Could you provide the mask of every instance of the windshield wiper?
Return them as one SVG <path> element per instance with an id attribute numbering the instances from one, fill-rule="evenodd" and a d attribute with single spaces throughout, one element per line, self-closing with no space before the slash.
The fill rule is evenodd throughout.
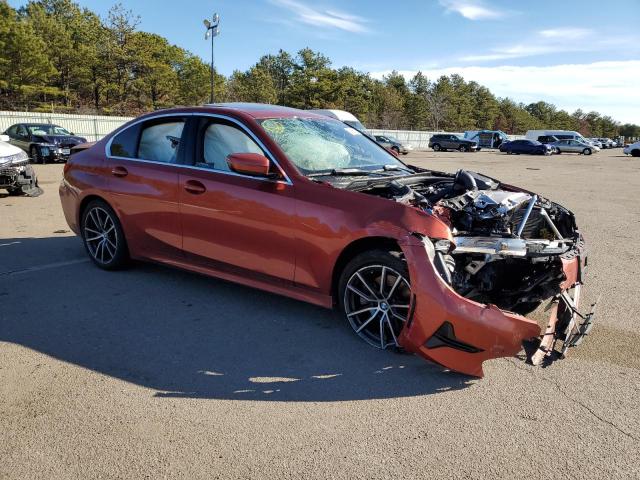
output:
<path id="1" fill-rule="evenodd" d="M 312 173 L 305 175 L 310 178 L 314 177 L 329 176 L 358 176 L 369 175 L 373 174 L 376 175 L 380 175 L 383 170 L 379 170 L 375 171 L 355 168 L 341 168 L 337 169 L 332 169 L 327 171 L 317 172 Z"/>
<path id="2" fill-rule="evenodd" d="M 414 172 L 408 168 L 406 167 L 402 167 L 398 165 L 391 164 L 387 164 L 382 167 L 382 169 L 376 170 L 374 170 L 374 172 L 393 171 L 402 171 L 413 174 Z"/>

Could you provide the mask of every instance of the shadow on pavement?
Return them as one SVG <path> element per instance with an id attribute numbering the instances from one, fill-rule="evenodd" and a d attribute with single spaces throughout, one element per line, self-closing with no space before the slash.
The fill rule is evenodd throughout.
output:
<path id="1" fill-rule="evenodd" d="M 413 356 L 374 349 L 358 339 L 344 321 L 330 311 L 278 296 L 218 280 L 154 265 L 134 264 L 130 270 L 106 273 L 83 261 L 84 249 L 76 237 L 34 239 L 6 239 L 0 241 L 0 340 L 20 345 L 73 364 L 154 390 L 157 397 L 174 397 L 277 401 L 338 401 L 423 395 L 464 388 L 473 382 L 472 378 L 446 371 Z"/>

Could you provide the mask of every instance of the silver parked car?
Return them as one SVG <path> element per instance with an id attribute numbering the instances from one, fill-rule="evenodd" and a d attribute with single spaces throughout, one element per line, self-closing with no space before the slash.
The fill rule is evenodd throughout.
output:
<path id="1" fill-rule="evenodd" d="M 578 153 L 586 155 L 591 155 L 592 153 L 600 151 L 600 148 L 594 145 L 585 143 L 578 140 L 572 139 L 564 139 L 550 144 L 556 148 L 557 153 Z"/>

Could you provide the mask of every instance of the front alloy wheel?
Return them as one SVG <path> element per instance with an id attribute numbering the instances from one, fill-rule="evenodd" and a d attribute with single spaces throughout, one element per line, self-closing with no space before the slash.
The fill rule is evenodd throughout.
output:
<path id="1" fill-rule="evenodd" d="M 402 261 L 393 257 L 391 262 L 370 263 L 359 267 L 349 276 L 342 290 L 343 294 L 342 304 L 345 315 L 354 331 L 364 340 L 371 345 L 381 349 L 391 346 L 399 348 L 398 337 L 407 320 L 410 311 L 411 297 L 411 289 L 406 268 L 402 266 Z"/>
<path id="2" fill-rule="evenodd" d="M 459 147 L 459 151 L 462 152 L 466 152 L 468 150 L 466 146 L 462 145 Z"/>

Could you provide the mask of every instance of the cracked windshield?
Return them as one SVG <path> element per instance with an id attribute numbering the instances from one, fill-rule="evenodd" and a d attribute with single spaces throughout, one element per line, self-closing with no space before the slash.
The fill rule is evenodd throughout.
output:
<path id="1" fill-rule="evenodd" d="M 407 167 L 386 151 L 357 130 L 341 122 L 330 120 L 309 119 L 301 118 L 275 118 L 262 120 L 261 125 L 280 147 L 291 161 L 305 174 L 328 172 L 341 169 L 378 170 L 391 167 L 403 169 Z"/>

